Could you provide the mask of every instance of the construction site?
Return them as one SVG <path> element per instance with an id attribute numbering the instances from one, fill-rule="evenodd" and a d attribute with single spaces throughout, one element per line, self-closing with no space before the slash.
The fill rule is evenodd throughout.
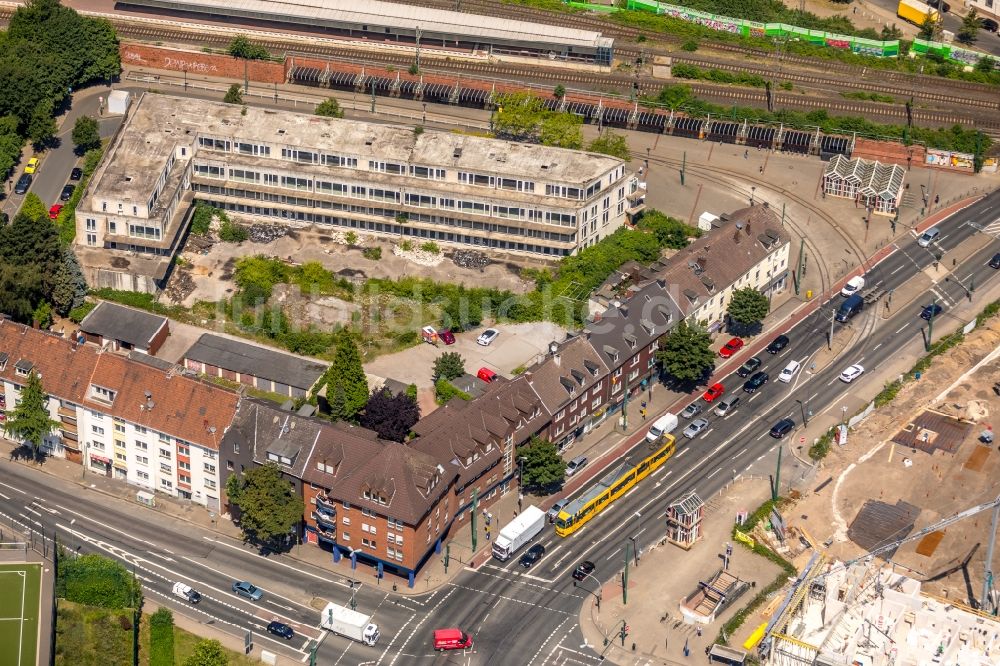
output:
<path id="1" fill-rule="evenodd" d="M 916 666 L 926 664 L 949 666 L 1000 665 L 1000 598 L 994 583 L 995 553 L 1000 515 L 1000 456 L 993 434 L 992 415 L 1000 412 L 1000 322 L 995 317 L 967 335 L 964 342 L 940 356 L 922 374 L 908 377 L 894 400 L 871 413 L 850 431 L 849 445 L 836 446 L 818 466 L 811 487 L 800 489 L 754 534 L 795 565 L 799 576 L 747 622 L 744 648 L 756 650 L 761 662 L 781 666 Z"/>

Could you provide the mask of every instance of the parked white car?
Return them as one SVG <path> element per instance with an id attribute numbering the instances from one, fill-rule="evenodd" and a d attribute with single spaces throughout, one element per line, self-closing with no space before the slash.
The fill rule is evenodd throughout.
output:
<path id="1" fill-rule="evenodd" d="M 488 346 L 499 336 L 500 332 L 496 329 L 492 328 L 487 328 L 477 339 L 477 344 L 484 346 Z"/>

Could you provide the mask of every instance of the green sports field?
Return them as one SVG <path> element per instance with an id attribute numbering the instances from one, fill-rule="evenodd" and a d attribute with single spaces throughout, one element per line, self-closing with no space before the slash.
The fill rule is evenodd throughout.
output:
<path id="1" fill-rule="evenodd" d="M 41 566 L 36 564 L 0 564 L 0 646 L 4 646 L 0 653 L 0 666 L 35 666 L 38 639 L 39 617 L 39 603 L 41 576 Z"/>

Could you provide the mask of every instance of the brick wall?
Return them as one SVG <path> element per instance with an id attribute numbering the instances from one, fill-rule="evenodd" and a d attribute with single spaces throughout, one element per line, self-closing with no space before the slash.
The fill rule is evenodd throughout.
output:
<path id="1" fill-rule="evenodd" d="M 245 62 L 227 55 L 215 54 L 151 45 L 123 43 L 120 48 L 121 58 L 124 67 L 137 67 L 159 69 L 180 72 L 187 70 L 189 76 L 208 76 L 243 80 Z M 246 72 L 251 81 L 259 83 L 283 83 L 285 79 L 285 68 L 284 63 L 256 61 L 248 61 Z"/>

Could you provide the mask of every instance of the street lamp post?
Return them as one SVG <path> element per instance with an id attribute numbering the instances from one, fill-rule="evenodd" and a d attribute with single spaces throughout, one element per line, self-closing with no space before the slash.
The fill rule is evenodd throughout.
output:
<path id="1" fill-rule="evenodd" d="M 751 194 L 749 204 L 750 202 L 750 206 L 754 206 L 754 198 L 755 194 L 756 186 L 751 186 Z"/>
<path id="2" fill-rule="evenodd" d="M 807 410 L 806 402 L 808 402 L 808 397 L 805 402 L 797 398 L 796 401 L 799 404 L 803 421 L 803 425 L 808 425 L 808 413 L 812 413 Z"/>

